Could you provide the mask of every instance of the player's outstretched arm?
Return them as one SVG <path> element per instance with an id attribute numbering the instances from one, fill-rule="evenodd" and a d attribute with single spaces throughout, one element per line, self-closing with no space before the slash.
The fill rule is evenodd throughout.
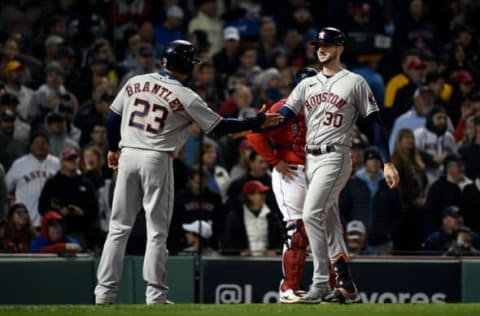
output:
<path id="1" fill-rule="evenodd" d="M 255 130 L 255 132 L 262 132 L 271 130 L 279 128 L 285 125 L 292 119 L 297 115 L 289 108 L 285 106 L 282 106 L 279 110 L 275 112 L 275 114 L 279 114 L 282 118 L 280 122 L 274 125 L 270 126 L 262 126 L 258 129 Z"/>
<path id="2" fill-rule="evenodd" d="M 370 134 L 373 140 L 374 145 L 378 148 L 382 159 L 384 164 L 384 176 L 387 184 L 391 190 L 397 187 L 400 181 L 398 172 L 395 167 L 391 160 L 389 149 L 388 142 L 386 135 L 384 126 L 378 111 L 376 111 L 367 116 L 365 119 L 370 130 Z"/>
<path id="3" fill-rule="evenodd" d="M 282 115 L 275 113 L 259 113 L 256 117 L 252 118 L 241 119 L 229 118 L 222 118 L 214 129 L 214 131 L 220 134 L 230 134 L 248 130 L 257 130 L 263 128 L 267 128 L 278 125 L 283 119 Z"/>

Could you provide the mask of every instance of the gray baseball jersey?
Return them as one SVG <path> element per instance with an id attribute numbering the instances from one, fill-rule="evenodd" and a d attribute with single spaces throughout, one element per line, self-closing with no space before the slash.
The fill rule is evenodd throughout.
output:
<path id="1" fill-rule="evenodd" d="M 168 290 L 166 283 L 166 269 L 167 255 L 166 242 L 173 210 L 174 191 L 173 186 L 173 160 L 170 154 L 182 147 L 189 135 L 191 123 L 195 120 L 205 132 L 209 132 L 223 119 L 210 109 L 204 101 L 194 92 L 167 74 L 153 73 L 131 78 L 121 90 L 111 105 L 111 110 L 121 116 L 121 138 L 120 142 L 121 152 L 118 165 L 118 175 L 115 186 L 108 234 L 97 272 L 98 283 L 95 289 L 96 303 L 101 304 L 114 302 L 117 292 L 117 286 L 122 272 L 124 251 L 138 211 L 143 207 L 145 214 L 147 233 L 147 245 L 144 260 L 143 277 L 147 283 L 146 296 L 147 304 L 165 303 Z"/>
<path id="2" fill-rule="evenodd" d="M 349 149 L 352 141 L 352 129 L 358 115 L 366 116 L 371 113 L 379 110 L 372 93 L 366 82 L 362 77 L 347 70 L 342 69 L 330 78 L 321 73 L 301 81 L 292 92 L 285 104 L 296 113 L 300 112 L 304 108 L 307 129 L 306 142 L 308 147 L 322 148 L 322 145 L 339 145 L 335 152 L 306 155 L 305 174 L 308 186 L 303 209 L 303 219 L 312 251 L 314 267 L 312 283 L 314 287 L 328 283 L 329 275 L 327 257 L 332 263 L 341 256 L 347 256 L 347 251 L 343 237 L 338 207 L 338 195 L 348 181 L 352 169 Z"/>
<path id="3" fill-rule="evenodd" d="M 192 90 L 184 86 L 176 79 L 156 73 L 152 73 L 133 77 L 129 80 L 115 98 L 110 109 L 123 117 L 121 125 L 121 137 L 120 148 L 125 147 L 161 151 L 175 151 L 183 146 L 190 133 L 190 126 L 193 121 L 197 122 L 206 133 L 210 132 L 220 121 L 221 117 L 209 108 L 205 102 Z"/>
<path id="4" fill-rule="evenodd" d="M 297 114 L 301 111 L 304 105 L 307 128 L 306 145 L 333 144 L 343 145 L 350 147 L 352 142 L 351 135 L 351 131 L 358 115 L 367 116 L 371 113 L 380 110 L 366 81 L 360 76 L 347 70 L 343 69 L 331 77 L 327 77 L 321 72 L 315 76 L 301 81 L 292 92 L 285 104 Z"/>

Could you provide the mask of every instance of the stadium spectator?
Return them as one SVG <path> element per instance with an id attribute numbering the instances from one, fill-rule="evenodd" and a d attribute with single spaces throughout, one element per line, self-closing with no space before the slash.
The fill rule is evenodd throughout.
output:
<path id="1" fill-rule="evenodd" d="M 254 102 L 252 91 L 249 86 L 243 85 L 238 85 L 235 90 L 231 97 L 224 102 L 218 110 L 219 114 L 225 117 L 239 117 L 244 112 L 250 111 L 253 106 L 253 100 Z"/>
<path id="2" fill-rule="evenodd" d="M 94 122 L 92 128 L 90 132 L 90 141 L 84 146 L 92 146 L 92 145 L 96 146 L 101 149 L 105 156 L 108 150 L 107 129 L 107 128 L 104 122 L 99 120 L 99 121 Z"/>
<path id="3" fill-rule="evenodd" d="M 203 139 L 203 143 L 208 143 L 213 145 L 218 148 L 217 142 L 208 135 L 204 135 L 201 129 L 197 123 L 193 123 L 191 127 L 191 134 L 188 138 L 183 148 L 183 160 L 188 167 L 193 167 L 196 159 L 198 155 L 200 143 Z M 222 155 L 217 155 L 220 157 Z"/>
<path id="4" fill-rule="evenodd" d="M 258 54 L 257 50 L 253 47 L 244 47 L 240 53 L 240 64 L 237 70 L 246 76 L 247 80 L 247 85 L 252 85 L 255 81 L 256 77 L 264 70 L 258 65 Z"/>
<path id="5" fill-rule="evenodd" d="M 247 181 L 256 180 L 269 187 L 271 184 L 271 177 L 268 164 L 263 157 L 253 150 L 252 150 L 248 158 L 248 172 L 243 176 L 231 182 L 227 190 L 226 210 L 230 210 L 236 207 L 240 204 L 240 197 L 242 193 L 242 188 Z M 278 213 L 279 212 L 273 192 L 270 188 L 266 193 L 267 197 L 266 203 L 271 211 Z"/>
<path id="6" fill-rule="evenodd" d="M 478 159 L 480 158 L 480 115 L 475 117 L 472 116 L 471 119 L 473 127 L 473 138 L 470 143 L 466 143 L 460 147 L 458 151 L 463 160 L 465 164 L 465 173 L 467 177 L 471 179 L 475 179 L 480 178 L 480 164 Z"/>
<path id="7" fill-rule="evenodd" d="M 14 161 L 24 154 L 27 149 L 27 142 L 14 138 L 15 127 L 15 123 L 17 119 L 15 114 L 9 110 L 5 110 L 0 113 L 0 143 L 2 144 L 0 147 L 0 161 L 5 167 L 7 171 Z"/>
<path id="8" fill-rule="evenodd" d="M 6 179 L 8 191 L 16 201 L 25 204 L 32 222 L 35 227 L 40 227 L 41 216 L 38 210 L 38 201 L 43 187 L 48 178 L 54 175 L 59 170 L 60 166 L 58 158 L 49 154 L 49 141 L 48 134 L 41 130 L 33 132 L 30 138 L 29 148 L 29 152 L 14 161 L 7 173 Z"/>
<path id="9" fill-rule="evenodd" d="M 201 30 L 206 32 L 208 36 L 208 40 L 211 44 L 210 52 L 209 52 L 212 56 L 220 51 L 223 43 L 222 34 L 223 26 L 223 22 L 217 17 L 218 11 L 217 4 L 215 0 L 199 0 L 197 15 L 192 19 L 190 21 L 188 25 L 188 31 L 191 33 L 196 30 Z"/>
<path id="10" fill-rule="evenodd" d="M 35 253 L 76 253 L 82 251 L 82 248 L 79 242 L 75 239 L 65 234 L 63 218 L 60 214 L 54 211 L 50 211 L 43 215 L 40 234 L 31 240 L 30 244 L 29 251 Z"/>
<path id="11" fill-rule="evenodd" d="M 444 173 L 439 179 L 432 184 L 427 193 L 427 197 L 425 205 L 425 215 L 424 232 L 426 235 L 431 233 L 435 228 L 440 226 L 441 222 L 441 214 L 438 210 L 442 210 L 451 205 L 456 205 L 460 207 L 461 213 L 465 220 L 465 224 L 469 226 L 477 226 L 472 220 L 478 212 L 480 199 L 479 195 L 479 190 L 475 191 L 475 185 L 470 178 L 465 177 L 463 163 L 461 157 L 455 154 L 449 154 L 445 159 L 443 163 Z"/>
<path id="12" fill-rule="evenodd" d="M 472 141 L 474 132 L 473 125 L 473 117 L 480 115 L 480 92 L 476 92 L 471 95 L 468 101 L 462 104 L 461 111 L 461 116 L 456 126 L 454 134 L 456 141 L 464 144 Z M 467 120 L 471 117 L 471 126 L 468 126 L 471 129 L 467 130 L 467 126 L 466 127 Z"/>
<path id="13" fill-rule="evenodd" d="M 229 76 L 233 75 L 239 66 L 240 50 L 240 43 L 241 39 L 239 30 L 232 26 L 228 26 L 223 31 L 223 35 L 224 43 L 222 49 L 217 53 L 213 57 L 213 61 L 215 69 L 221 78 L 225 78 Z"/>
<path id="14" fill-rule="evenodd" d="M 80 163 L 79 167 L 82 174 L 90 180 L 94 186 L 95 190 L 97 193 L 100 188 L 104 186 L 105 182 L 104 168 L 105 166 L 105 155 L 102 149 L 95 145 L 90 145 L 83 148 L 81 154 Z"/>
<path id="15" fill-rule="evenodd" d="M 411 109 L 405 113 L 399 116 L 395 121 L 390 135 L 389 144 L 389 148 L 391 153 L 393 153 L 395 141 L 397 136 L 398 131 L 404 128 L 408 128 L 412 131 L 425 125 L 427 115 L 434 105 L 433 100 L 433 95 L 431 91 L 428 87 L 423 86 L 417 89 L 414 94 L 414 103 Z"/>
<path id="16" fill-rule="evenodd" d="M 57 106 L 56 111 L 63 119 L 65 126 L 65 130 L 66 136 L 72 139 L 75 143 L 79 144 L 80 139 L 81 137 L 81 133 L 80 129 L 76 127 L 73 123 L 74 116 L 75 112 L 75 106 L 72 100 L 67 100 L 68 98 L 67 96 L 63 96 L 65 97 L 59 105 Z"/>
<path id="17" fill-rule="evenodd" d="M 116 0 L 110 2 L 108 20 L 110 27 L 120 33 L 125 30 L 135 26 L 137 21 L 140 21 L 148 18 L 152 8 L 151 1 L 147 0 L 137 0 L 133 1 L 125 0 Z"/>
<path id="18" fill-rule="evenodd" d="M 463 256 L 480 256 L 480 251 L 473 247 L 472 242 L 472 232 L 470 228 L 464 226 L 460 226 L 454 230 L 450 245 L 450 246 L 444 255 L 449 256 L 454 256 L 458 257 Z"/>
<path id="19" fill-rule="evenodd" d="M 28 252 L 29 244 L 31 240 L 35 237 L 36 233 L 35 229 L 32 224 L 28 211 L 25 205 L 21 203 L 14 203 L 9 209 L 5 231 L 5 235 L 4 239 L 10 252 L 17 253 L 24 253 Z"/>
<path id="20" fill-rule="evenodd" d="M 230 177 L 232 181 L 245 175 L 248 171 L 248 160 L 251 153 L 253 149 L 251 144 L 247 138 L 243 138 L 240 142 L 238 146 L 238 159 L 235 165 L 231 168 L 230 173 Z"/>
<path id="21" fill-rule="evenodd" d="M 66 132 L 66 126 L 65 122 L 63 118 L 58 112 L 52 111 L 46 117 L 46 129 L 49 135 L 50 144 L 49 149 L 49 153 L 59 158 L 62 151 L 67 148 L 71 148 L 79 150 L 79 146 L 77 142 L 68 136 Z"/>
<path id="22" fill-rule="evenodd" d="M 119 86 L 123 87 L 128 80 L 134 76 L 148 73 L 155 72 L 160 70 L 158 66 L 156 65 L 155 52 L 151 44 L 147 43 L 141 43 L 138 48 L 137 57 L 137 67 L 133 70 L 127 73 L 123 76 Z"/>
<path id="23" fill-rule="evenodd" d="M 357 67 L 352 68 L 352 72 L 354 72 L 362 76 L 367 82 L 372 91 L 374 97 L 378 104 L 382 107 L 384 101 L 385 95 L 385 84 L 384 79 L 382 75 L 379 71 L 379 66 L 382 56 L 379 54 L 362 54 L 357 57 Z M 413 105 L 413 102 L 408 103 Z"/>
<path id="24" fill-rule="evenodd" d="M 348 182 L 340 194 L 339 203 L 339 207 L 340 215 L 344 223 L 356 220 L 366 224 L 366 244 L 380 254 L 391 254 L 393 250 L 392 236 L 399 225 L 402 212 L 403 212 L 399 191 L 389 189 L 386 183 L 381 170 L 381 155 L 375 147 L 370 147 L 365 149 L 363 158 L 364 164 Z"/>
<path id="25" fill-rule="evenodd" d="M 416 85 L 422 80 L 422 68 L 424 65 L 419 58 L 417 53 L 413 51 L 407 51 L 404 56 L 401 63 L 402 71 L 388 80 L 385 89 L 385 95 L 384 104 L 386 111 L 385 115 L 387 127 L 391 127 L 395 119 L 405 111 L 409 109 L 410 104 L 403 104 L 403 106 L 407 108 L 393 109 L 393 108 L 398 90 L 407 85 L 408 84 Z"/>
<path id="26" fill-rule="evenodd" d="M 427 114 L 425 125 L 414 130 L 415 143 L 426 164 L 427 179 L 429 184 L 433 183 L 440 175 L 442 163 L 447 155 L 457 153 L 457 146 L 454 137 L 447 129 L 448 121 L 448 117 L 445 109 L 439 106 L 434 106 Z"/>
<path id="27" fill-rule="evenodd" d="M 76 67 L 77 56 L 75 52 L 72 47 L 64 45 L 60 47 L 57 53 L 56 58 L 63 71 L 64 75 L 64 82 L 65 88 L 78 98 L 80 104 L 84 102 L 83 95 L 84 97 L 85 93 L 84 89 L 89 89 L 87 88 L 80 71 Z"/>
<path id="28" fill-rule="evenodd" d="M 91 249 L 94 243 L 95 229 L 94 224 L 98 215 L 98 203 L 95 189 L 91 181 L 85 176 L 78 173 L 79 163 L 79 156 L 77 151 L 73 149 L 64 149 L 61 154 L 60 170 L 52 177 L 47 180 L 41 192 L 39 199 L 39 213 L 44 215 L 49 211 L 55 211 L 64 217 L 65 225 L 65 233 L 76 237 L 82 244 Z"/>
<path id="29" fill-rule="evenodd" d="M 212 192 L 208 187 L 206 181 L 205 174 L 201 173 L 197 166 L 190 170 L 187 183 L 183 187 L 175 196 L 174 209 L 169 236 L 169 250 L 174 252 L 182 249 L 184 243 L 184 233 L 182 230 L 182 224 L 187 223 L 192 223 L 197 220 L 207 221 L 212 226 L 213 235 L 210 246 L 216 249 L 223 236 L 225 216 L 221 196 L 217 193 Z M 201 180 L 202 175 L 204 180 Z"/>
<path id="30" fill-rule="evenodd" d="M 18 115 L 22 120 L 26 121 L 30 104 L 31 99 L 33 95 L 34 91 L 28 87 L 24 84 L 25 76 L 25 66 L 21 62 L 14 60 L 7 63 L 5 71 L 5 92 L 6 92 L 17 97 L 18 103 L 16 110 Z"/>
<path id="31" fill-rule="evenodd" d="M 451 75 L 451 79 L 453 83 L 453 91 L 451 99 L 447 107 L 447 111 L 452 121 L 456 125 L 461 117 L 463 107 L 468 105 L 464 103 L 468 103 L 472 93 L 475 92 L 475 83 L 474 79 L 472 75 L 469 71 L 465 70 L 458 70 Z"/>
<path id="32" fill-rule="evenodd" d="M 206 179 L 209 190 L 220 195 L 222 197 L 222 201 L 226 201 L 227 197 L 227 189 L 230 183 L 230 175 L 226 169 L 219 165 L 217 157 L 217 150 L 216 146 L 210 143 L 204 143 L 202 151 L 197 152 L 196 165 L 200 166 L 201 165 L 203 166 Z"/>
<path id="33" fill-rule="evenodd" d="M 242 202 L 238 204 L 229 211 L 226 218 L 224 241 L 222 248 L 222 253 L 230 255 L 251 256 L 276 256 L 280 249 L 282 242 L 282 226 L 279 216 L 268 207 L 266 203 L 266 193 L 271 191 L 270 187 L 264 185 L 259 181 L 252 180 L 244 183 L 241 190 L 241 198 Z"/>
<path id="34" fill-rule="evenodd" d="M 268 68 L 274 66 L 274 53 L 276 49 L 280 46 L 278 42 L 278 38 L 277 25 L 272 17 L 265 16 L 261 18 L 260 23 L 258 34 L 259 35 L 258 42 L 257 57 L 258 55 L 258 65 L 262 68 Z"/>
<path id="35" fill-rule="evenodd" d="M 135 32 L 128 37 L 128 47 L 123 60 L 121 63 L 122 67 L 124 67 L 127 72 L 133 71 L 137 68 L 138 60 L 138 48 L 141 43 L 141 39 L 139 34 Z"/>
<path id="36" fill-rule="evenodd" d="M 401 129 L 398 133 L 392 158 L 392 160 L 397 168 L 401 180 L 399 187 L 404 212 L 402 213 L 400 226 L 393 236 L 394 248 L 395 251 L 401 251 L 418 250 L 422 241 L 423 223 L 421 216 L 425 204 L 427 183 L 426 170 L 426 166 L 418 150 L 415 145 L 415 138 L 413 132 L 409 129 Z"/>
<path id="37" fill-rule="evenodd" d="M 363 158 L 364 160 L 364 150 L 367 146 L 367 143 L 359 140 L 357 139 L 353 139 L 352 144 L 351 150 L 352 168 L 352 176 L 354 176 L 357 171 L 361 168 L 363 167 L 364 163 Z"/>
<path id="38" fill-rule="evenodd" d="M 398 89 L 395 98 L 394 103 L 391 109 L 395 118 L 404 113 L 407 112 L 410 107 L 413 103 L 414 94 L 417 88 L 421 87 L 424 83 L 426 72 L 426 65 L 421 59 L 417 58 L 411 60 L 408 66 L 412 75 L 410 78 L 411 79 L 407 84 L 402 87 Z"/>
<path id="39" fill-rule="evenodd" d="M 91 142 L 91 132 L 94 126 L 99 122 L 106 124 L 106 119 L 108 115 L 109 107 L 115 96 L 107 78 L 105 82 L 97 86 L 92 95 L 92 99 L 85 104 L 81 106 L 79 110 L 76 114 L 73 122 L 81 131 L 80 146 L 82 147 Z"/>
<path id="40" fill-rule="evenodd" d="M 64 74 L 62 69 L 58 62 L 54 61 L 46 66 L 45 70 L 46 78 L 46 82 L 35 91 L 30 101 L 30 104 L 28 109 L 27 120 L 32 123 L 41 124 L 48 113 L 56 109 L 60 100 L 56 103 L 52 101 L 52 96 L 55 95 L 59 97 L 68 94 L 72 100 L 76 100 L 75 96 L 66 89 L 63 84 L 64 78 Z"/>
<path id="41" fill-rule="evenodd" d="M 59 52 L 60 45 L 64 44 L 65 41 L 61 36 L 57 35 L 50 35 L 45 39 L 44 43 L 43 60 L 44 65 L 48 65 L 50 63 L 54 61 L 56 61 L 58 50 Z"/>
<path id="42" fill-rule="evenodd" d="M 155 31 L 153 23 L 149 20 L 145 20 L 141 22 L 137 31 L 140 37 L 142 43 L 150 45 L 153 49 L 154 58 L 161 58 L 163 54 L 163 48 L 159 47 L 157 42 L 155 38 Z"/>
<path id="43" fill-rule="evenodd" d="M 182 250 L 182 253 L 189 254 L 201 252 L 202 256 L 218 256 L 218 254 L 215 250 L 210 247 L 210 239 L 213 233 L 211 226 L 208 222 L 197 220 L 191 223 L 186 223 L 182 224 L 182 227 L 185 232 L 185 236 L 186 242 L 188 246 Z"/>
<path id="44" fill-rule="evenodd" d="M 215 69 L 212 63 L 208 62 L 204 62 L 199 65 L 197 71 L 193 77 L 194 81 L 193 85 L 195 90 L 207 103 L 212 109 L 217 110 L 217 107 L 221 100 L 223 96 L 218 88 L 219 84 L 216 75 Z"/>
<path id="45" fill-rule="evenodd" d="M 400 13 L 395 22 L 396 28 L 395 37 L 394 39 L 396 43 L 395 48 L 401 52 L 407 49 L 415 49 L 424 50 L 422 49 L 436 50 L 439 45 L 437 38 L 435 25 L 431 23 L 431 20 L 429 16 L 429 11 L 425 9 L 425 4 L 423 0 L 411 0 L 409 3 L 408 12 L 405 14 Z"/>
<path id="46" fill-rule="evenodd" d="M 455 231 L 458 227 L 463 226 L 463 217 L 458 206 L 449 206 L 443 210 L 442 222 L 442 226 L 437 230 L 432 233 L 427 237 L 423 246 L 426 251 L 433 252 L 437 254 L 442 254 L 448 250 L 451 244 L 453 237 Z M 475 246 L 478 247 L 480 240 L 479 235 L 473 232 L 472 233 L 472 241 Z"/>
<path id="47" fill-rule="evenodd" d="M 183 38 L 183 32 L 182 28 L 184 20 L 184 12 L 182 8 L 176 5 L 173 5 L 167 8 L 165 15 L 165 18 L 162 23 L 156 26 L 154 30 L 156 45 L 158 49 L 157 53 L 160 57 L 166 45 L 172 41 Z"/>
<path id="48" fill-rule="evenodd" d="M 24 142 L 28 142 L 29 135 L 31 130 L 30 125 L 21 120 L 22 119 L 18 116 L 17 107 L 19 103 L 18 99 L 14 94 L 6 93 L 1 96 L 0 103 L 0 113 L 8 111 L 15 115 L 13 138 L 19 141 Z"/>
<path id="49" fill-rule="evenodd" d="M 358 220 L 353 220 L 348 222 L 346 226 L 346 244 L 350 255 L 370 256 L 379 254 L 376 251 L 367 245 L 366 229 L 364 223 Z"/>

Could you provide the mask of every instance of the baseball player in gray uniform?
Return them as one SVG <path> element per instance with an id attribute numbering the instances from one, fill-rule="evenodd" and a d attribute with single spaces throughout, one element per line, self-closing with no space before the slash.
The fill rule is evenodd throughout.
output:
<path id="1" fill-rule="evenodd" d="M 167 303 L 166 267 L 167 257 L 166 241 L 173 209 L 173 179 L 172 158 L 174 153 L 182 147 L 188 137 L 192 122 L 196 122 L 207 133 L 213 130 L 225 134 L 273 126 L 283 120 L 282 115 L 260 113 L 255 117 L 242 120 L 223 118 L 209 108 L 205 102 L 193 91 L 181 84 L 193 70 L 193 65 L 199 62 L 195 57 L 195 51 L 190 42 L 178 40 L 170 43 L 166 48 L 163 58 L 164 70 L 158 73 L 145 74 L 131 78 L 120 91 L 112 103 L 108 119 L 108 138 L 109 142 L 108 165 L 114 169 L 118 169 L 118 175 L 114 192 L 111 217 L 108 234 L 97 272 L 98 283 L 95 289 L 96 304 L 109 304 L 114 303 L 122 270 L 125 248 L 138 211 L 143 207 L 145 211 L 147 234 L 147 242 L 143 270 L 143 277 L 147 283 L 146 296 L 146 304 L 156 304 Z"/>
<path id="2" fill-rule="evenodd" d="M 357 289 L 352 279 L 348 264 L 347 250 L 344 242 L 338 208 L 338 195 L 350 177 L 352 167 L 350 153 L 352 130 L 358 115 L 367 120 L 373 142 L 380 150 L 384 166 L 384 175 L 390 188 L 395 188 L 399 181 L 398 173 L 390 159 L 387 140 L 376 102 L 368 85 L 363 78 L 341 67 L 340 57 L 344 49 L 345 36 L 339 29 L 328 27 L 320 30 L 317 41 L 310 42 L 317 48 L 317 56 L 322 66 L 322 71 L 314 77 L 304 79 L 292 92 L 283 107 L 277 112 L 285 116 L 284 125 L 304 108 L 307 129 L 306 142 L 306 155 L 305 172 L 308 186 L 304 204 L 303 219 L 312 252 L 314 267 L 312 283 L 309 290 L 300 300 L 305 303 L 317 303 L 324 301 L 345 303 L 358 301 Z M 336 286 L 332 291 L 329 285 L 329 261 L 335 274 Z"/>

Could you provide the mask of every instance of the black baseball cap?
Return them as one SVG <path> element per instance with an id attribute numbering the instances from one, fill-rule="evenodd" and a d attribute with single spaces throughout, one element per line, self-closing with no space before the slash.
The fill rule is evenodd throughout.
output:
<path id="1" fill-rule="evenodd" d="M 449 165 L 453 162 L 457 163 L 462 164 L 463 162 L 462 158 L 457 154 L 451 153 L 453 154 L 448 154 L 445 158 L 443 164 L 445 171 Z"/>
<path id="2" fill-rule="evenodd" d="M 377 159 L 381 161 L 382 161 L 381 156 L 379 151 L 376 147 L 372 146 L 368 147 L 367 147 L 364 152 L 364 160 L 365 162 L 370 159 Z"/>
<path id="3" fill-rule="evenodd" d="M 64 120 L 62 116 L 58 113 L 56 112 L 51 112 L 47 115 L 46 120 L 48 125 L 49 124 L 58 122 L 59 123 L 64 122 Z"/>
<path id="4" fill-rule="evenodd" d="M 41 137 L 45 139 L 48 144 L 50 141 L 49 136 L 46 130 L 42 128 L 40 128 L 32 131 L 29 138 L 29 144 L 31 145 L 33 142 L 37 137 Z"/>
<path id="5" fill-rule="evenodd" d="M 18 97 L 14 95 L 9 93 L 6 93 L 2 96 L 1 101 L 2 105 L 18 105 L 19 103 Z"/>
<path id="6" fill-rule="evenodd" d="M 446 207 L 443 211 L 443 217 L 447 217 L 448 216 L 456 218 L 460 217 L 461 215 L 459 207 L 453 205 Z"/>

